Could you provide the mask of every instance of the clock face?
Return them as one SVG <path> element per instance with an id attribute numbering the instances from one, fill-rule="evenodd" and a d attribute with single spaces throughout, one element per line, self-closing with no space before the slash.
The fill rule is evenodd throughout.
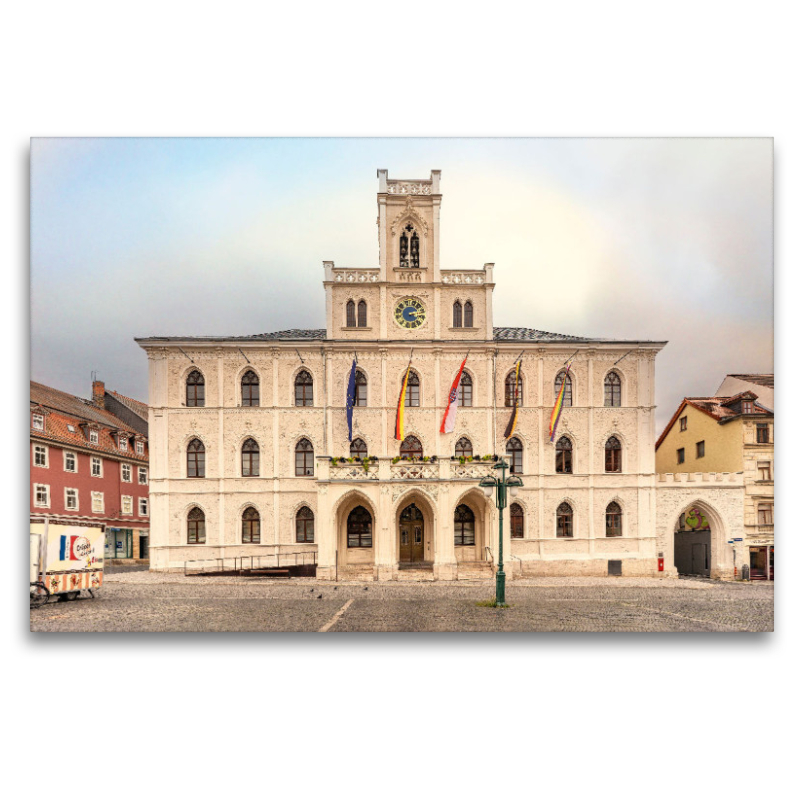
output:
<path id="1" fill-rule="evenodd" d="M 419 327 L 424 323 L 426 316 L 425 309 L 421 302 L 413 298 L 407 298 L 399 301 L 395 307 L 394 316 L 396 323 L 404 328 L 411 329 L 415 329 Z"/>

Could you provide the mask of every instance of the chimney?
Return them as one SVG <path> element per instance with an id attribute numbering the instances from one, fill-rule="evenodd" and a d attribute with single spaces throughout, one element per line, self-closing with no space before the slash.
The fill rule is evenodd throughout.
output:
<path id="1" fill-rule="evenodd" d="M 104 382 L 96 380 L 92 382 L 92 399 L 93 403 L 101 408 L 105 407 L 104 397 L 105 393 Z"/>

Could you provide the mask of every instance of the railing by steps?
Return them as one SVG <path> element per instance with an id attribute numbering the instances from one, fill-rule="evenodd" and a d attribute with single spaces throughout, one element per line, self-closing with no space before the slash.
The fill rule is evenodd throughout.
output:
<path id="1" fill-rule="evenodd" d="M 228 558 L 212 558 L 188 561 L 184 562 L 184 575 L 209 575 L 230 574 L 243 575 L 272 570 L 287 570 L 292 568 L 317 566 L 317 551 L 304 550 L 300 551 L 281 551 L 276 549 L 271 552 L 260 555 L 237 556 Z"/>

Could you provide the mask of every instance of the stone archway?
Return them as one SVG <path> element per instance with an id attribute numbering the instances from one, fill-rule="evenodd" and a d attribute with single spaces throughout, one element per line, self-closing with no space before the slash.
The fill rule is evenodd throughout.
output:
<path id="1" fill-rule="evenodd" d="M 396 502 L 394 512 L 395 548 L 395 557 L 399 568 L 417 568 L 432 569 L 434 560 L 436 528 L 436 519 L 434 505 L 423 491 L 413 490 L 406 493 Z"/>
<path id="2" fill-rule="evenodd" d="M 337 503 L 334 512 L 336 534 L 337 564 L 339 572 L 345 575 L 351 573 L 365 576 L 373 574 L 375 561 L 377 528 L 377 516 L 375 506 L 366 495 L 358 491 L 351 491 Z"/>
<path id="3" fill-rule="evenodd" d="M 673 564 L 679 575 L 716 578 L 726 573 L 727 552 L 723 549 L 726 538 L 726 532 L 723 519 L 713 507 L 702 501 L 694 501 L 686 506 L 678 516 L 673 527 Z"/>
<path id="4" fill-rule="evenodd" d="M 475 487 L 466 492 L 457 499 L 451 510 L 454 541 L 455 557 L 457 562 L 483 562 L 487 560 L 486 547 L 490 545 L 490 533 L 489 528 L 491 516 L 487 509 L 487 504 L 485 496 L 481 490 Z M 474 526 L 472 544 L 468 544 L 470 523 Z M 462 507 L 468 509 L 474 519 L 469 520 L 469 515 L 458 511 Z"/>

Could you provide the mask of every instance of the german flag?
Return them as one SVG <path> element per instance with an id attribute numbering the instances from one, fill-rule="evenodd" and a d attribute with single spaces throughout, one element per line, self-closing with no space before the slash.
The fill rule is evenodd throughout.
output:
<path id="1" fill-rule="evenodd" d="M 514 389 L 513 410 L 505 431 L 504 436 L 505 440 L 509 438 L 513 435 L 517 423 L 520 397 L 519 384 L 519 378 L 521 363 L 521 359 L 518 359 L 516 366 L 514 384 Z"/>
<path id="2" fill-rule="evenodd" d="M 404 418 L 406 391 L 410 370 L 411 363 L 410 360 L 401 387 L 397 406 L 395 434 L 395 439 L 402 442 L 405 438 L 404 433 Z"/>

